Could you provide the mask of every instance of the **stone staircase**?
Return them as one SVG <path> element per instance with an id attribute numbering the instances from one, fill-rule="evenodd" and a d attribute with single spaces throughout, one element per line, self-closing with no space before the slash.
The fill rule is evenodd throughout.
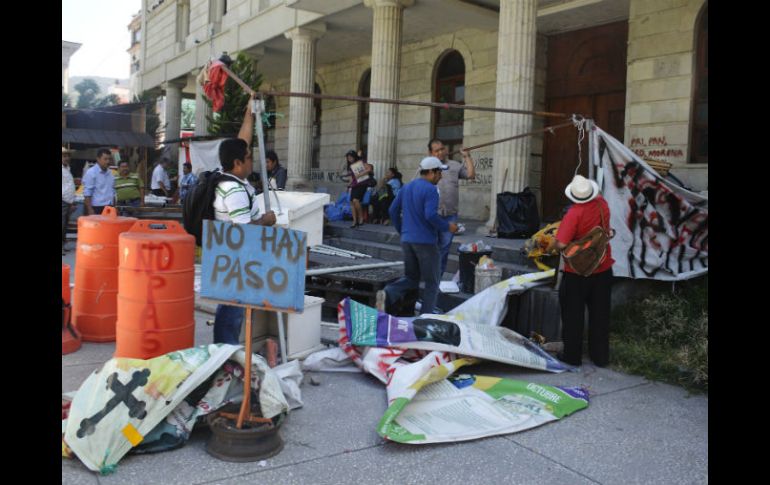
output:
<path id="1" fill-rule="evenodd" d="M 547 341 L 560 340 L 560 312 L 557 293 L 550 284 L 530 289 L 522 295 L 509 295 L 508 300 L 508 311 L 503 321 L 503 326 L 510 328 L 527 337 L 535 332 L 545 337 Z M 392 226 L 368 224 L 352 229 L 349 221 L 337 221 L 328 223 L 324 227 L 324 244 L 368 254 L 373 257 L 388 261 L 400 261 L 403 256 L 400 244 L 400 237 Z M 459 269 L 458 247 L 463 244 L 480 240 L 492 247 L 492 257 L 498 267 L 502 269 L 502 278 L 506 279 L 516 275 L 540 271 L 522 252 L 525 240 L 492 238 L 476 233 L 481 224 L 477 221 L 462 221 L 466 228 L 466 232 L 454 237 L 445 274 L 442 279 L 449 280 Z M 461 292 L 450 294 L 440 293 L 437 304 L 440 309 L 447 311 L 466 301 L 472 294 Z"/>

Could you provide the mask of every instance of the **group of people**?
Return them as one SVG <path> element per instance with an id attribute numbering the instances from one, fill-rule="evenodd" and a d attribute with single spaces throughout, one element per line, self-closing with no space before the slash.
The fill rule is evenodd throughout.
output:
<path id="1" fill-rule="evenodd" d="M 419 176 L 402 187 L 402 176 L 395 167 L 389 169 L 377 193 L 377 201 L 384 200 L 386 205 L 375 205 L 375 219 L 382 222 L 389 220 L 400 235 L 404 259 L 404 276 L 384 288 L 385 311 L 424 282 L 421 314 L 438 313 L 436 305 L 441 277 L 445 271 L 452 240 L 458 229 L 459 179 L 475 179 L 474 163 L 468 149 L 461 150 L 463 163 L 448 158 L 448 150 L 440 139 L 432 139 L 428 144 L 428 155 L 419 163 Z M 559 292 L 564 350 L 558 358 L 572 365 L 581 365 L 584 312 L 587 306 L 589 320 L 588 347 L 591 360 L 599 367 L 609 363 L 609 324 L 613 258 L 609 246 L 604 260 L 590 276 L 579 276 L 567 263 Z M 219 159 L 225 179 L 219 182 L 213 205 L 216 221 L 273 226 L 277 220 L 272 210 L 262 214 L 255 199 L 261 186 L 253 175 L 253 156 L 250 149 L 254 129 L 249 102 L 238 137 L 224 140 L 219 147 Z M 101 148 L 97 153 L 97 163 L 83 176 L 86 215 L 98 214 L 115 199 L 132 205 L 143 199 L 143 188 L 140 178 L 129 173 L 128 162 L 120 162 L 118 178 L 113 177 L 108 168 L 112 160 L 111 151 Z M 608 203 L 601 197 L 597 183 L 577 175 L 565 189 L 565 194 L 573 203 L 562 220 L 553 247 L 561 251 L 571 242 L 582 238 L 594 227 L 610 219 Z M 352 150 L 346 156 L 351 176 L 350 188 L 355 227 L 363 223 L 361 203 L 364 190 L 371 186 L 366 175 L 373 180 L 373 167 Z M 238 344 L 244 317 L 244 308 L 219 304 L 214 321 L 214 343 Z M 62 148 L 62 237 L 64 242 L 67 219 L 74 199 L 75 187 L 69 168 L 70 151 Z M 280 166 L 277 155 L 272 151 L 267 154 L 270 185 L 282 190 L 286 182 L 286 169 Z M 189 164 L 185 164 L 181 187 L 183 199 L 193 184 Z M 166 182 L 159 171 L 159 188 L 166 189 Z M 363 166 L 351 167 L 360 160 Z"/>
<path id="2" fill-rule="evenodd" d="M 114 205 L 121 208 L 121 214 L 131 214 L 130 208 L 142 207 L 145 195 L 144 183 L 139 175 L 130 171 L 130 163 L 126 160 L 121 160 L 118 164 L 118 173 L 116 177 L 109 168 L 115 163 L 112 152 L 106 148 L 99 148 L 96 154 L 96 163 L 86 170 L 81 180 L 83 186 L 84 206 L 84 215 L 99 215 L 107 205 Z M 66 253 L 66 229 L 74 207 L 76 188 L 70 165 L 72 150 L 62 146 L 62 254 Z M 171 183 L 167 171 L 170 161 L 164 158 L 154 168 L 151 179 L 151 193 L 158 196 L 172 196 Z M 191 163 L 185 163 L 177 194 L 181 202 L 198 182 L 192 171 Z"/>
<path id="3" fill-rule="evenodd" d="M 355 228 L 368 222 L 376 224 L 390 224 L 389 208 L 403 185 L 403 176 L 395 166 L 387 169 L 383 179 L 379 184 L 374 176 L 374 166 L 366 160 L 363 150 L 356 151 L 350 150 L 345 154 L 347 175 L 350 180 L 348 187 L 353 223 L 350 227 Z M 369 211 L 370 205 L 372 208 L 371 217 Z M 367 192 L 369 197 L 367 202 Z"/>

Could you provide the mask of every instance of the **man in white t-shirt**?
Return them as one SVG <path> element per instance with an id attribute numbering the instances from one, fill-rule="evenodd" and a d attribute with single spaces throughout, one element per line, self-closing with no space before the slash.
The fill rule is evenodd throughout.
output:
<path id="1" fill-rule="evenodd" d="M 219 157 L 223 172 L 228 176 L 218 183 L 214 200 L 215 220 L 244 224 L 271 226 L 275 224 L 276 218 L 272 210 L 260 216 L 258 204 L 255 203 L 256 191 L 246 179 L 252 172 L 253 158 L 249 147 L 253 132 L 253 119 L 249 102 L 238 137 L 222 141 L 219 148 Z M 214 343 L 238 344 L 244 316 L 244 308 L 218 304 L 214 324 Z"/>
<path id="2" fill-rule="evenodd" d="M 157 196 L 168 197 L 171 192 L 171 183 L 167 171 L 167 169 L 170 163 L 168 159 L 164 158 L 156 165 L 153 171 L 151 179 L 151 190 L 152 194 Z"/>

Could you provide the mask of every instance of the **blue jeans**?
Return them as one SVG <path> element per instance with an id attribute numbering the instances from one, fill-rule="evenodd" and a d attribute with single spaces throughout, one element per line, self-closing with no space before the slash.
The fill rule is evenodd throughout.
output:
<path id="1" fill-rule="evenodd" d="M 423 291 L 421 313 L 433 313 L 437 300 L 440 280 L 439 269 L 439 253 L 437 245 L 429 244 L 421 244 L 402 242 L 402 248 L 404 255 L 404 276 L 384 288 L 386 295 L 386 308 L 403 298 L 408 290 L 418 288 L 421 281 L 425 282 L 425 287 Z"/>
<path id="2" fill-rule="evenodd" d="M 221 343 L 238 345 L 242 324 L 244 319 L 245 311 L 243 307 L 224 305 L 218 305 L 216 311 L 214 325 L 214 338 L 213 343 Z"/>
<path id="3" fill-rule="evenodd" d="M 441 279 L 446 269 L 449 254 L 454 234 L 448 231 L 439 233 L 438 245 L 440 253 L 440 274 L 439 279 Z M 458 218 L 457 215 L 451 215 L 449 216 L 442 216 L 443 219 L 449 223 L 457 222 Z"/>

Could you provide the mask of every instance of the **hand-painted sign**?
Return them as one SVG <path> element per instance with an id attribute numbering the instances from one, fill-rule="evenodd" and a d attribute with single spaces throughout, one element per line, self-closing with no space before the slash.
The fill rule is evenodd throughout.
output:
<path id="1" fill-rule="evenodd" d="M 304 298 L 307 236 L 305 232 L 276 227 L 269 227 L 204 220 L 203 233 L 201 297 L 224 300 L 288 312 L 303 312 Z"/>

